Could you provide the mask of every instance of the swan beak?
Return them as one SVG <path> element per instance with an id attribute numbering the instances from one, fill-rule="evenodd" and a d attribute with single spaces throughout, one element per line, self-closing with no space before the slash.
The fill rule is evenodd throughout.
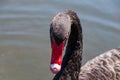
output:
<path id="1" fill-rule="evenodd" d="M 51 72 L 55 74 L 59 72 L 61 70 L 62 58 L 62 53 L 64 49 L 64 41 L 59 45 L 56 44 L 55 40 L 52 40 L 52 52 L 51 59 L 50 68 Z"/>

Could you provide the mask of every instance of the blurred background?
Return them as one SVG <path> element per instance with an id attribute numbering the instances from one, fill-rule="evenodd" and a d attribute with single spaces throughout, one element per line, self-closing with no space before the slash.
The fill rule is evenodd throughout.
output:
<path id="1" fill-rule="evenodd" d="M 52 80 L 52 79 L 54 75 L 50 72 L 49 67 L 50 58 L 51 54 L 51 48 L 49 38 L 49 26 L 53 17 L 59 12 L 63 11 L 67 9 L 71 9 L 75 11 L 78 15 L 81 21 L 82 26 L 83 28 L 84 42 L 83 63 L 84 64 L 87 60 L 91 59 L 100 54 L 104 52 L 113 48 L 120 47 L 120 0 L 91 0 L 93 1 L 87 0 L 0 0 L 0 80 Z"/>

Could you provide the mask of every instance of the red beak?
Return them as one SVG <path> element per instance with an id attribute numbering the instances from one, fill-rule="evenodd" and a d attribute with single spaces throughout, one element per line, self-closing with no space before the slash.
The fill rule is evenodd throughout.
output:
<path id="1" fill-rule="evenodd" d="M 52 40 L 52 51 L 51 60 L 50 69 L 52 72 L 53 73 L 57 73 L 61 70 L 62 58 L 62 53 L 64 49 L 64 41 L 59 45 L 58 46 L 54 40 Z"/>

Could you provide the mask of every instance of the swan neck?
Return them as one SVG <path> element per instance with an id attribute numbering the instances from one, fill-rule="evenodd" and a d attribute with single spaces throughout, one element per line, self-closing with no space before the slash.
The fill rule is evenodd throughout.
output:
<path id="1" fill-rule="evenodd" d="M 79 19 L 76 14 L 77 13 L 68 13 L 68 14 L 70 17 L 72 22 L 71 27 L 71 31 L 68 41 L 64 57 L 63 58 L 61 71 L 55 76 L 54 80 L 58 80 L 59 77 L 59 80 L 78 80 L 78 76 L 80 72 L 80 71 L 82 56 L 83 43 L 82 40 L 82 29 Z"/>

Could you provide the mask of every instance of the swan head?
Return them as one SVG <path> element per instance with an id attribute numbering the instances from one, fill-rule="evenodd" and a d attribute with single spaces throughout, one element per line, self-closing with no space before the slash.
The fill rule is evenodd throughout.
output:
<path id="1" fill-rule="evenodd" d="M 50 36 L 51 42 L 52 54 L 51 58 L 50 69 L 53 73 L 57 73 L 61 70 L 62 58 L 62 53 L 64 49 L 65 44 L 69 37 L 71 28 L 71 21 L 70 16 L 64 13 L 64 12 L 60 12 L 62 13 L 59 13 L 54 17 L 50 26 Z"/>

